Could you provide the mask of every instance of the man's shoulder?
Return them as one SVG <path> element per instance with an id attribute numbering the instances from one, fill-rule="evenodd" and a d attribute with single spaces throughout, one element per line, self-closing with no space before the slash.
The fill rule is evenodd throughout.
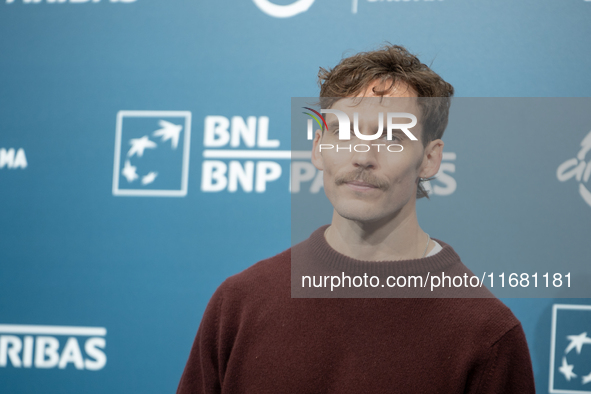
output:
<path id="1" fill-rule="evenodd" d="M 460 329 L 464 336 L 472 337 L 476 341 L 483 341 L 485 338 L 485 346 L 492 346 L 506 334 L 516 327 L 520 325 L 520 321 L 516 318 L 510 308 L 497 298 L 453 298 L 449 299 L 438 299 L 437 302 L 441 307 L 441 315 L 455 321 L 456 328 Z"/>
<path id="2" fill-rule="evenodd" d="M 454 318 L 468 336 L 472 335 L 475 340 L 486 338 L 491 346 L 511 330 L 520 325 L 520 321 L 515 316 L 512 311 L 487 288 L 483 286 L 473 287 L 470 284 L 469 288 L 449 286 L 448 290 L 453 298 L 441 298 L 437 300 L 441 305 L 444 314 L 450 318 Z M 450 245 L 438 239 L 444 250 L 449 249 L 457 256 L 457 263 L 444 273 L 452 277 L 466 274 L 470 277 L 474 276 L 473 272 L 462 262 Z"/>
<path id="3" fill-rule="evenodd" d="M 276 255 L 260 261 L 240 272 L 227 278 L 219 288 L 225 292 L 238 293 L 245 296 L 247 293 L 275 291 L 289 284 L 290 272 L 291 248 Z"/>

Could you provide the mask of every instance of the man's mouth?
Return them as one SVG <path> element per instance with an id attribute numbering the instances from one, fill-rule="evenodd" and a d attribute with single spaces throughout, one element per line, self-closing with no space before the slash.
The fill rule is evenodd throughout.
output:
<path id="1" fill-rule="evenodd" d="M 387 182 L 372 174 L 361 170 L 357 170 L 336 178 L 335 182 L 337 186 L 346 185 L 351 189 L 357 191 L 366 191 L 378 189 L 383 190 L 387 190 L 389 186 Z"/>
<path id="2" fill-rule="evenodd" d="M 369 183 L 357 180 L 352 181 L 346 182 L 346 186 L 347 185 L 354 190 L 363 191 L 379 188 L 377 186 Z"/>

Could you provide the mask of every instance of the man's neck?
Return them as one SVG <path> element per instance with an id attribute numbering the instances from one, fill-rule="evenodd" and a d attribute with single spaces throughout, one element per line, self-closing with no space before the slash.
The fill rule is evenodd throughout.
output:
<path id="1" fill-rule="evenodd" d="M 326 241 L 333 249 L 342 254 L 355 259 L 369 261 L 388 261 L 414 259 L 421 258 L 434 247 L 433 241 L 427 244 L 428 236 L 419 226 L 415 210 L 405 214 L 401 211 L 392 219 L 369 223 L 350 220 L 342 217 L 334 210 L 331 226 L 327 228 L 325 235 Z"/>

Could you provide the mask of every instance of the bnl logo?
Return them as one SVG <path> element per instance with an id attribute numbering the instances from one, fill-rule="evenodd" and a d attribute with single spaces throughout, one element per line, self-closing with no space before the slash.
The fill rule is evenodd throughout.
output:
<path id="1" fill-rule="evenodd" d="M 553 304 L 551 343 L 550 370 L 549 393 L 591 393 L 591 305 L 575 305 Z"/>
<path id="2" fill-rule="evenodd" d="M 117 118 L 114 169 L 113 178 L 113 196 L 141 196 L 182 197 L 187 196 L 190 147 L 191 113 L 187 111 L 119 111 Z"/>

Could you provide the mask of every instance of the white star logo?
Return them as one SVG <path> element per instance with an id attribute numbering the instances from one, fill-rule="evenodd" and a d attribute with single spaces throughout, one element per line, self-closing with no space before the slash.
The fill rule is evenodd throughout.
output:
<path id="1" fill-rule="evenodd" d="M 138 178 L 137 171 L 136 173 L 137 168 L 136 167 L 131 165 L 129 160 L 126 160 L 124 168 L 122 170 L 122 174 L 127 180 L 130 183 L 137 179 Z"/>
<path id="2" fill-rule="evenodd" d="M 144 185 L 150 184 L 150 183 L 154 182 L 154 181 L 158 174 L 157 172 L 151 172 L 146 175 L 142 177 L 141 183 Z"/>
<path id="3" fill-rule="evenodd" d="M 130 139 L 130 143 L 132 146 L 126 156 L 131 157 L 136 153 L 138 157 L 142 157 L 145 149 L 153 149 L 157 147 L 157 144 L 150 140 L 149 140 L 148 136 L 143 136 L 142 138 Z"/>
<path id="4" fill-rule="evenodd" d="M 172 123 L 168 122 L 164 120 L 160 120 L 159 123 L 161 129 L 155 131 L 153 134 L 154 137 L 162 136 L 162 142 L 169 140 L 171 140 L 172 149 L 176 149 L 178 145 L 180 133 L 183 127 L 182 125 L 176 125 Z"/>
<path id="5" fill-rule="evenodd" d="M 563 357 L 562 361 L 562 365 L 563 366 L 559 367 L 559 371 L 564 375 L 567 381 L 568 381 L 572 380 L 570 379 L 578 376 L 573 372 L 574 365 L 569 365 L 567 362 L 566 357 Z"/>
<path id="6" fill-rule="evenodd" d="M 585 344 L 591 344 L 591 338 L 587 337 L 587 334 L 588 333 L 584 332 L 578 335 L 571 335 L 567 336 L 567 339 L 571 341 L 565 351 L 565 354 L 567 354 L 574 348 L 576 348 L 577 355 L 581 353 L 582 347 Z"/>
<path id="7" fill-rule="evenodd" d="M 582 383 L 583 385 L 588 383 L 591 382 L 591 373 L 589 373 L 589 374 L 582 377 Z"/>

